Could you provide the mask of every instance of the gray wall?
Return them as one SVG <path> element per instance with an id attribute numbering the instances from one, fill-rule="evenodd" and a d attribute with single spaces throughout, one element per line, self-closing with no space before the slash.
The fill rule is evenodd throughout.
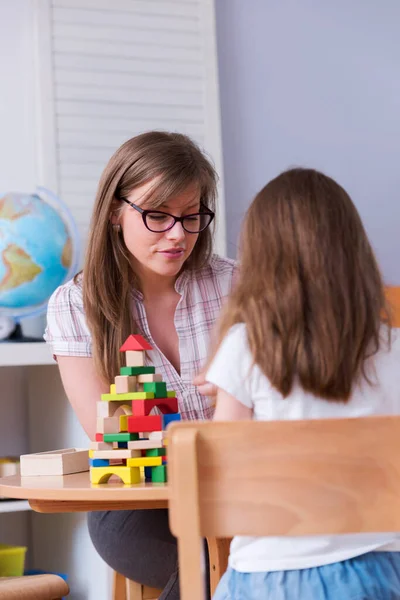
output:
<path id="1" fill-rule="evenodd" d="M 388 283 L 400 285 L 400 167 L 400 0 L 240 0 L 216 0 L 225 185 L 227 211 L 228 253 L 235 257 L 238 231 L 243 214 L 255 192 L 280 171 L 292 165 L 311 166 L 322 170 L 338 180 L 350 193 L 360 212 Z"/>

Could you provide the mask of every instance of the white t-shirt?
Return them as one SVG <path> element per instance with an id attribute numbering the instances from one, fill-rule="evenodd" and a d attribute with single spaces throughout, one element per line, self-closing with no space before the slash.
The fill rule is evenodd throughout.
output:
<path id="1" fill-rule="evenodd" d="M 285 400 L 256 365 L 251 370 L 252 358 L 248 345 L 245 324 L 238 324 L 231 329 L 223 341 L 207 373 L 207 380 L 229 393 L 246 406 L 252 408 L 255 420 L 286 420 L 360 417 L 364 416 L 400 414 L 400 335 L 394 330 L 390 350 L 382 349 L 369 360 L 368 371 L 373 379 L 373 386 L 363 378 L 353 391 L 351 399 L 346 403 L 333 402 L 318 398 L 304 391 L 299 385 L 295 385 L 290 395 Z M 235 537 L 232 542 L 229 563 L 231 567 L 240 572 L 259 572 L 311 568 L 345 560 L 373 551 L 400 551 L 400 534 L 392 533 L 373 534 L 354 534 L 331 536 L 295 537 Z"/>

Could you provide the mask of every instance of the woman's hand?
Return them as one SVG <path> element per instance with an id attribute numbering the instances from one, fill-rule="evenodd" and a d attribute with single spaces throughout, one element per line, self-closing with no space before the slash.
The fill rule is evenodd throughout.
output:
<path id="1" fill-rule="evenodd" d="M 215 405 L 216 401 L 217 391 L 217 387 L 214 385 L 206 381 L 205 377 L 205 373 L 201 372 L 195 376 L 192 383 L 197 387 L 200 394 L 206 396 L 209 400 L 211 406 Z"/>

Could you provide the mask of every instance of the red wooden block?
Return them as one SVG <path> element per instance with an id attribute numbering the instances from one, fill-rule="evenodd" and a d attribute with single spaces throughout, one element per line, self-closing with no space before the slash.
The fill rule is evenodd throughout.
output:
<path id="1" fill-rule="evenodd" d="M 156 431 L 162 431 L 162 417 L 159 415 L 152 415 L 150 416 L 132 416 L 128 417 L 128 433 L 136 433 Z"/>
<path id="2" fill-rule="evenodd" d="M 102 442 L 103 440 L 103 433 L 96 433 L 95 436 L 95 441 L 98 442 Z"/>
<path id="3" fill-rule="evenodd" d="M 178 403 L 177 398 L 156 398 L 149 400 L 136 400 L 132 401 L 132 414 L 135 416 L 147 416 L 151 411 L 154 407 L 158 407 L 163 414 L 170 414 L 179 412 L 178 409 Z"/>

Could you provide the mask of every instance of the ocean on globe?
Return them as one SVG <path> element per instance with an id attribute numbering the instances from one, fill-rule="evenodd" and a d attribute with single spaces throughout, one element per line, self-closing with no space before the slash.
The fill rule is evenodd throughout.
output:
<path id="1" fill-rule="evenodd" d="M 18 320 L 22 318 L 39 314 L 45 310 L 49 298 L 56 288 L 75 274 L 79 259 L 79 238 L 76 225 L 67 207 L 51 192 L 44 188 L 38 188 L 34 194 L 27 194 L 14 192 L 3 195 L 0 200 L 0 314 Z"/>

